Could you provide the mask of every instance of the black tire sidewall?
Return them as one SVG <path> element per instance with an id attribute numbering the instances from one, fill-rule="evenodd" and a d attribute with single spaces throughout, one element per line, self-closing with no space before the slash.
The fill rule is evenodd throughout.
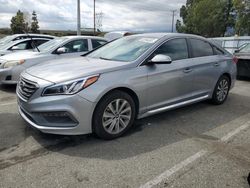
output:
<path id="1" fill-rule="evenodd" d="M 213 94 L 212 98 L 212 102 L 217 105 L 221 105 L 222 104 L 227 100 L 230 88 L 231 82 L 230 84 L 230 80 L 227 76 L 223 75 L 224 76 L 221 76 L 216 84 Z M 227 80 L 228 84 L 228 90 L 227 95 L 223 101 L 219 101 L 217 97 L 217 90 L 219 85 L 222 80 Z"/>
<path id="2" fill-rule="evenodd" d="M 93 132 L 100 138 L 107 140 L 109 140 L 117 138 L 121 136 L 133 125 L 136 115 L 136 108 L 135 103 L 132 97 L 128 94 L 122 91 L 117 90 L 110 93 L 109 93 L 103 97 L 97 105 L 95 110 L 94 112 L 92 124 Z M 131 119 L 127 127 L 121 132 L 117 134 L 111 134 L 107 132 L 106 131 L 103 126 L 102 124 L 102 120 L 103 114 L 106 108 L 112 101 L 113 101 L 117 99 L 124 99 L 128 101 L 131 107 L 132 111 Z"/>

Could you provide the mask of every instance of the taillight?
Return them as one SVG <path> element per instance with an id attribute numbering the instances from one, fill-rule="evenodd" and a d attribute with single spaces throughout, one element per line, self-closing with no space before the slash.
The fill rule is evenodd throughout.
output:
<path id="1" fill-rule="evenodd" d="M 238 62 L 238 58 L 234 56 L 233 59 L 233 61 L 236 65 Z"/>

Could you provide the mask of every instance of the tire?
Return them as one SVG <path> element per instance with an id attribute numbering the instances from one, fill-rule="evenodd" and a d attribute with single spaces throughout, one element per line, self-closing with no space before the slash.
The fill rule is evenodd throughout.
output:
<path id="1" fill-rule="evenodd" d="M 136 108 L 135 103 L 132 97 L 128 94 L 124 92 L 117 90 L 103 97 L 96 107 L 93 117 L 93 122 L 92 120 L 93 126 L 93 132 L 100 138 L 107 140 L 109 140 L 117 138 L 123 135 L 133 124 L 135 119 L 136 113 Z"/>
<path id="2" fill-rule="evenodd" d="M 227 99 L 229 93 L 231 82 L 230 84 L 230 79 L 228 78 L 229 77 L 224 75 L 220 77 L 217 83 L 213 92 L 213 96 L 212 97 L 211 102 L 216 105 L 220 105 L 224 103 Z"/>

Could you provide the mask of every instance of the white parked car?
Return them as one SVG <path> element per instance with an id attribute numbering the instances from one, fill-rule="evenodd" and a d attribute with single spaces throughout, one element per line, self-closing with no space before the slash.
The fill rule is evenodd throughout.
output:
<path id="1" fill-rule="evenodd" d="M 41 34 L 13 34 L 15 35 L 11 35 L 1 38 L 0 41 L 0 46 L 2 45 L 6 45 L 8 43 L 19 40 L 33 38 L 41 38 L 48 39 L 50 40 L 55 38 L 54 36 Z"/>
<path id="2" fill-rule="evenodd" d="M 234 54 L 236 50 L 238 50 L 242 48 L 247 44 L 250 43 L 250 37 L 248 36 L 236 36 L 234 37 L 227 37 L 211 38 L 211 39 L 222 47 L 226 50 L 232 54 Z"/>
<path id="3" fill-rule="evenodd" d="M 104 37 L 106 39 L 109 41 L 112 41 L 123 37 L 126 36 L 132 35 L 132 33 L 127 31 L 113 31 L 115 32 L 110 32 L 105 34 Z"/>
<path id="4" fill-rule="evenodd" d="M 18 82 L 21 72 L 30 67 L 46 61 L 55 59 L 71 57 L 77 57 L 82 55 L 108 42 L 104 39 L 99 37 L 83 36 L 69 36 L 65 37 L 57 38 L 41 45 L 38 48 L 39 51 L 35 52 L 29 51 L 12 53 L 1 57 L 0 60 L 0 84 L 15 84 Z"/>
<path id="5" fill-rule="evenodd" d="M 26 38 L 28 39 L 23 39 L 9 42 L 4 45 L 0 45 L 0 56 L 4 56 L 4 55 L 19 51 L 24 50 L 35 50 L 36 48 L 37 47 L 47 42 L 52 39 L 40 38 Z"/>

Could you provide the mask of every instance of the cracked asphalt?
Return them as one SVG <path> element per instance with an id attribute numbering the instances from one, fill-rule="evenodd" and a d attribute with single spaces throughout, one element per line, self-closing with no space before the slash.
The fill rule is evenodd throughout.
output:
<path id="1" fill-rule="evenodd" d="M 18 115 L 16 102 L 15 87 L 11 86 L 0 86 L 0 187 L 41 187 L 45 188 L 58 187 L 91 187 L 95 188 L 102 187 L 139 187 L 144 185 L 168 170 L 200 151 L 204 149 L 207 153 L 191 163 L 183 166 L 166 178 L 162 178 L 160 182 L 154 187 L 181 187 L 244 188 L 249 188 L 247 177 L 250 171 L 250 125 L 250 81 L 237 81 L 235 87 L 231 92 L 227 102 L 221 106 L 215 106 L 205 102 L 192 105 L 179 109 L 167 112 L 137 121 L 129 133 L 121 138 L 111 141 L 104 141 L 96 138 L 92 135 L 74 136 L 47 135 L 30 128 Z M 228 135 L 229 140 L 225 143 L 222 138 Z M 236 131 L 243 125 L 247 125 L 244 130 Z"/>

